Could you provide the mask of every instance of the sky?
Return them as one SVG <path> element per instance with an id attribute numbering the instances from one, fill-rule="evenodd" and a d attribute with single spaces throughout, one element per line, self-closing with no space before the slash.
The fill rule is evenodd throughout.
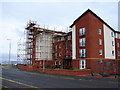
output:
<path id="1" fill-rule="evenodd" d="M 24 32 L 26 25 L 29 20 L 37 21 L 38 24 L 42 27 L 48 28 L 53 30 L 55 27 L 55 30 L 63 31 L 67 29 L 73 22 L 76 19 L 83 13 L 88 9 L 90 9 L 99 16 L 107 23 L 113 28 L 116 30 L 118 30 L 118 4 L 117 0 L 114 2 L 108 2 L 110 1 L 104 2 L 93 2 L 95 1 L 89 2 L 73 2 L 75 1 L 69 2 L 70 1 L 64 2 L 56 2 L 53 0 L 53 2 L 14 2 L 14 0 L 11 2 L 1 0 L 4 2 L 0 2 L 0 13 L 3 13 L 1 14 L 0 15 L 0 43 L 1 41 L 0 48 L 0 61 L 3 60 L 8 60 L 9 49 L 9 45 L 10 41 L 6 39 L 11 39 L 11 59 L 16 61 L 17 47 L 18 40 L 24 36 Z"/>

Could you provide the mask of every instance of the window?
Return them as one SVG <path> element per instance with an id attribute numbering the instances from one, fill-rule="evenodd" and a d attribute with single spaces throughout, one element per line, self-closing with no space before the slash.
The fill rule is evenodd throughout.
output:
<path id="1" fill-rule="evenodd" d="M 61 45 L 59 45 L 59 48 L 61 48 Z"/>
<path id="2" fill-rule="evenodd" d="M 86 67 L 86 60 L 80 60 L 80 69 L 85 69 Z"/>
<path id="3" fill-rule="evenodd" d="M 112 55 L 114 56 L 114 51 L 112 51 Z"/>
<path id="4" fill-rule="evenodd" d="M 68 38 L 69 37 L 65 36 L 65 40 L 68 40 Z"/>
<path id="5" fill-rule="evenodd" d="M 120 39 L 120 34 L 118 34 L 118 38 Z"/>
<path id="6" fill-rule="evenodd" d="M 102 45 L 102 39 L 99 39 L 99 45 Z"/>
<path id="7" fill-rule="evenodd" d="M 115 38 L 117 38 L 117 33 L 114 33 Z"/>
<path id="8" fill-rule="evenodd" d="M 119 41 L 117 44 L 118 47 L 120 47 Z"/>
<path id="9" fill-rule="evenodd" d="M 55 47 L 55 51 L 57 51 L 57 44 Z"/>
<path id="10" fill-rule="evenodd" d="M 114 41 L 112 41 L 112 46 L 114 46 Z"/>
<path id="11" fill-rule="evenodd" d="M 61 40 L 64 40 L 64 37 L 61 37 Z"/>
<path id="12" fill-rule="evenodd" d="M 99 55 L 102 55 L 102 49 L 99 50 Z"/>
<path id="13" fill-rule="evenodd" d="M 59 65 L 61 65 L 61 61 L 59 61 Z"/>
<path id="14" fill-rule="evenodd" d="M 61 56 L 61 53 L 59 53 L 59 56 Z"/>
<path id="15" fill-rule="evenodd" d="M 57 59 L 57 53 L 55 53 L 55 59 Z"/>
<path id="16" fill-rule="evenodd" d="M 68 44 L 66 42 L 65 47 L 67 50 L 68 48 Z"/>
<path id="17" fill-rule="evenodd" d="M 86 29 L 84 28 L 80 28 L 79 31 L 79 36 L 84 36 L 86 32 Z"/>
<path id="18" fill-rule="evenodd" d="M 41 51 L 40 53 L 40 58 L 41 56 Z"/>
<path id="19" fill-rule="evenodd" d="M 100 35 L 102 34 L 102 30 L 100 29 L 98 29 L 99 36 Z"/>
<path id="20" fill-rule="evenodd" d="M 112 31 L 111 34 L 112 38 L 114 35 L 114 33 Z"/>
<path id="21" fill-rule="evenodd" d="M 80 49 L 79 54 L 80 52 L 80 56 L 81 58 L 86 57 L 86 50 L 84 49 Z"/>
<path id="22" fill-rule="evenodd" d="M 118 48 L 119 46 L 119 41 L 117 44 Z"/>
<path id="23" fill-rule="evenodd" d="M 42 61 L 40 61 L 39 64 L 42 64 Z"/>
<path id="24" fill-rule="evenodd" d="M 55 60 L 55 65 L 57 65 L 57 62 Z"/>
<path id="25" fill-rule="evenodd" d="M 71 36 L 68 36 L 68 40 L 71 40 Z"/>
<path id="26" fill-rule="evenodd" d="M 118 56 L 120 56 L 120 51 L 118 51 Z"/>
<path id="27" fill-rule="evenodd" d="M 86 39 L 84 38 L 80 39 L 79 40 L 79 45 L 81 46 L 85 46 L 86 42 Z"/>

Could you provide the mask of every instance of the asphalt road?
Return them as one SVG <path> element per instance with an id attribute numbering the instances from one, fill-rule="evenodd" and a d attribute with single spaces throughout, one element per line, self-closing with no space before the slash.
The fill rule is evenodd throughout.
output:
<path id="1" fill-rule="evenodd" d="M 106 78 L 108 79 L 93 78 L 81 77 L 69 76 L 61 75 L 47 74 L 35 72 L 31 72 L 20 70 L 16 68 L 2 67 L 2 77 L 0 77 L 1 81 L 2 79 L 2 84 L 4 87 L 11 88 L 37 88 L 41 89 L 54 88 L 118 88 L 118 84 L 119 84 L 117 79 L 110 79 Z"/>

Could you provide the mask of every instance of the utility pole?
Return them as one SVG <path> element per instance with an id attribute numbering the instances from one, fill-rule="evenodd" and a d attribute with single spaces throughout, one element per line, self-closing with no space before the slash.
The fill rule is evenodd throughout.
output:
<path id="1" fill-rule="evenodd" d="M 9 44 L 9 64 L 11 64 L 10 58 L 11 56 L 11 39 L 6 39 L 10 41 Z"/>

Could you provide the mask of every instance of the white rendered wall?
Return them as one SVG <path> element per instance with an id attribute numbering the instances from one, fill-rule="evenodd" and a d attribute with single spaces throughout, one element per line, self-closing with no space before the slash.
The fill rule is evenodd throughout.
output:
<path id="1" fill-rule="evenodd" d="M 104 31 L 104 49 L 105 55 L 105 59 L 115 59 L 115 37 L 113 36 L 112 38 L 111 33 L 111 32 L 115 33 L 113 31 L 104 24 L 103 23 Z M 114 43 L 114 47 L 112 44 L 112 40 Z M 114 51 L 114 55 L 112 55 L 112 51 Z"/>
<path id="2" fill-rule="evenodd" d="M 52 34 L 48 33 L 42 33 L 44 34 L 39 34 L 36 39 L 36 60 L 52 60 Z"/>
<path id="3" fill-rule="evenodd" d="M 76 59 L 76 29 L 75 24 L 72 28 L 72 59 Z"/>

